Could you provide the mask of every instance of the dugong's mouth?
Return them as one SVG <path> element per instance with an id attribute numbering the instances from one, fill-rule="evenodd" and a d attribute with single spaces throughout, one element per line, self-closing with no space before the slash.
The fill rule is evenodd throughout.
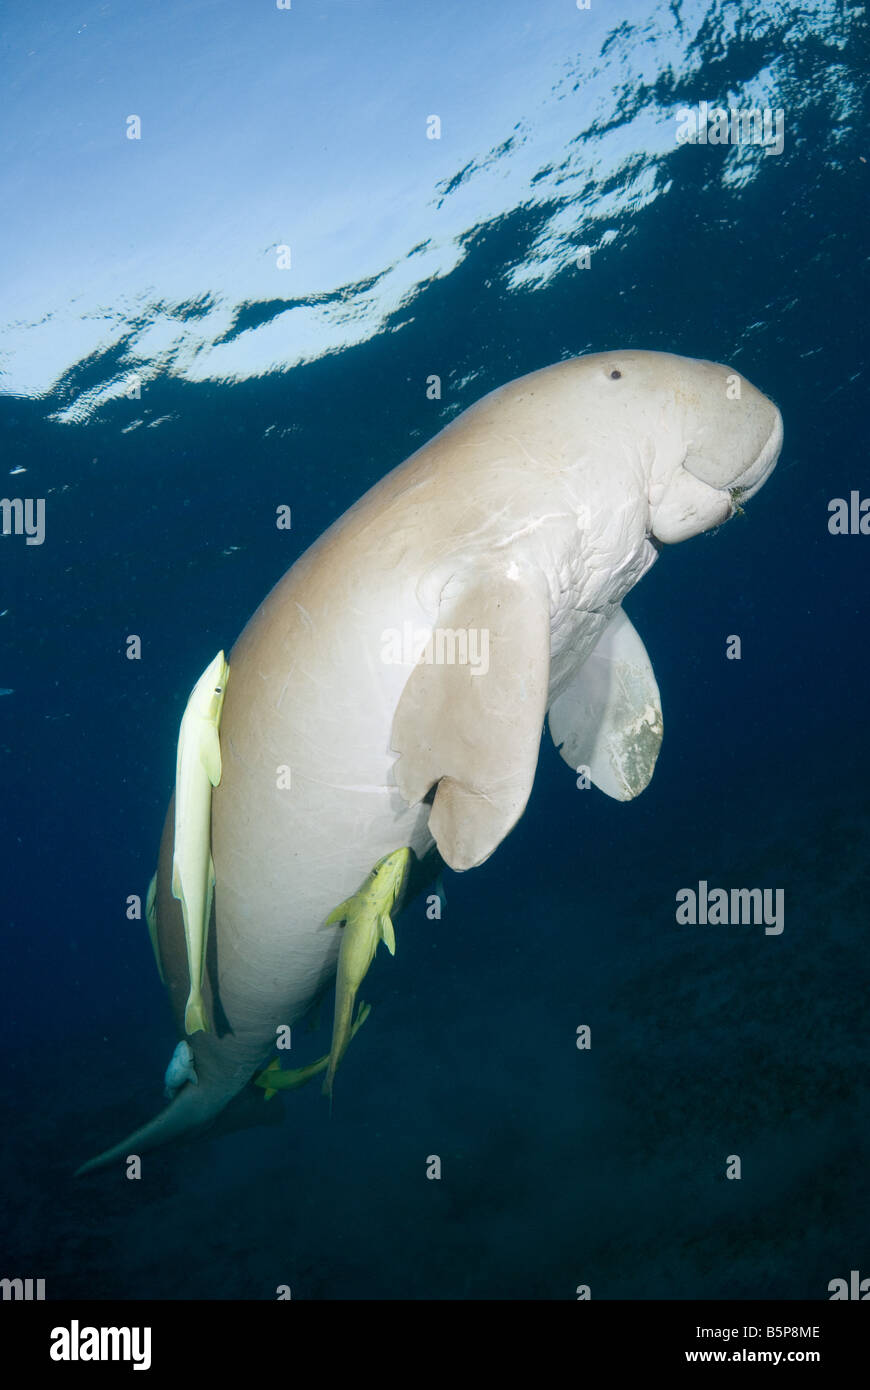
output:
<path id="1" fill-rule="evenodd" d="M 774 470 L 783 443 L 783 427 L 781 413 L 776 408 L 773 425 L 769 436 L 759 454 L 752 464 L 730 483 L 728 490 L 733 496 L 737 492 L 737 500 L 741 506 L 758 492 Z"/>

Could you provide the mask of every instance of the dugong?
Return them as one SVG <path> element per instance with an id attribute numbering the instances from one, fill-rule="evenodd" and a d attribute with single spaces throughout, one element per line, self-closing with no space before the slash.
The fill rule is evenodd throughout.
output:
<path id="1" fill-rule="evenodd" d="M 620 604 L 666 546 L 723 524 L 758 491 L 775 467 L 784 434 L 777 406 L 725 366 L 663 353 L 634 350 L 585 355 L 534 372 L 489 393 L 370 489 L 295 562 L 253 615 L 233 648 L 220 729 L 222 776 L 212 795 L 211 842 L 216 884 L 202 996 L 215 1029 L 189 1038 L 198 1085 L 187 1084 L 158 1116 L 78 1171 L 108 1164 L 206 1125 L 248 1084 L 274 1051 L 278 1030 L 299 1021 L 335 974 L 342 928 L 330 915 L 359 890 L 380 860 L 403 847 L 462 871 L 485 862 L 517 822 L 531 793 L 545 715 L 562 756 L 574 768 L 584 763 L 598 788 L 622 801 L 640 794 L 652 774 L 663 730 L 659 691 L 645 650 Z M 159 953 L 179 1034 L 183 1038 L 189 976 L 181 907 L 172 894 L 174 807 L 170 801 L 160 848 L 155 899 Z"/>

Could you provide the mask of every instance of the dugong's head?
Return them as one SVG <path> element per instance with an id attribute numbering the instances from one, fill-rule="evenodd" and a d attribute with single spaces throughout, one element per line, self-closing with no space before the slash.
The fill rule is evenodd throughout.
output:
<path id="1" fill-rule="evenodd" d="M 591 370 L 598 399 L 612 405 L 640 444 L 639 461 L 647 473 L 650 533 L 661 543 L 675 543 L 725 522 L 757 492 L 773 471 L 782 445 L 783 427 L 778 407 L 738 373 L 724 365 L 665 353 L 631 351 L 603 353 L 580 359 Z M 584 391 L 594 384 L 586 377 Z"/>

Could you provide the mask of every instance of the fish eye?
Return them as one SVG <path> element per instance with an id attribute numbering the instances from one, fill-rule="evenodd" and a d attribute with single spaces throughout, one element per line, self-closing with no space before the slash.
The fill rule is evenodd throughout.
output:
<path id="1" fill-rule="evenodd" d="M 220 686 L 216 686 L 218 687 L 215 687 L 214 693 L 222 693 L 222 687 Z"/>
<path id="2" fill-rule="evenodd" d="M 621 378 L 622 374 L 619 370 L 615 369 L 610 372 L 610 378 L 614 380 Z"/>

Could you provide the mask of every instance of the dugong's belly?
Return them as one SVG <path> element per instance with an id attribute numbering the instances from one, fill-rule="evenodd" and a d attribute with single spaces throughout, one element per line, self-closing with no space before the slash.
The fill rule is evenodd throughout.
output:
<path id="1" fill-rule="evenodd" d="M 335 971 L 341 929 L 323 924 L 331 911 L 356 890 L 381 856 L 407 844 L 420 856 L 431 846 L 427 805 L 408 808 L 392 782 L 390 740 L 394 711 L 410 670 L 381 661 L 384 628 L 423 619 L 410 584 L 375 585 L 369 594 L 334 588 L 326 599 L 316 586 L 297 581 L 292 570 L 254 617 L 230 655 L 230 676 L 221 727 L 222 777 L 213 797 L 212 834 L 220 1005 L 234 1034 L 262 1038 L 266 1047 L 280 1024 L 293 1024 Z"/>

